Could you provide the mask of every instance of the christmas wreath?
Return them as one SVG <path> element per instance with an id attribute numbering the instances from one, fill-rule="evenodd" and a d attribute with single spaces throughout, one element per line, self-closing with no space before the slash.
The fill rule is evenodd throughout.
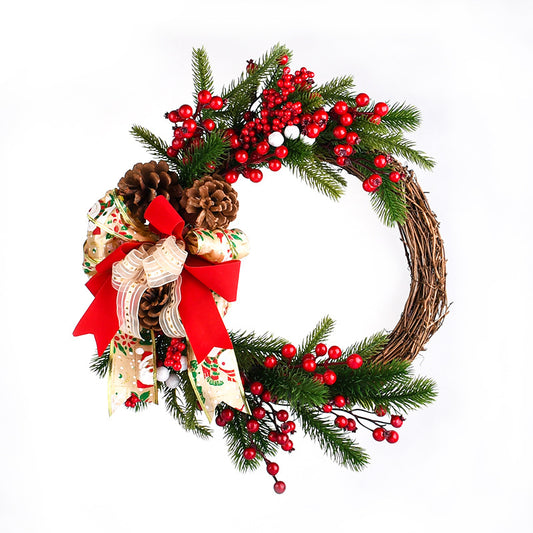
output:
<path id="1" fill-rule="evenodd" d="M 108 375 L 109 413 L 122 406 L 136 411 L 162 398 L 170 414 L 186 428 L 201 437 L 211 436 L 211 428 L 202 420 L 205 416 L 223 428 L 231 457 L 239 469 L 254 469 L 265 463 L 277 493 L 285 492 L 285 483 L 278 478 L 279 465 L 272 460 L 277 451 L 294 452 L 292 437 L 298 426 L 338 463 L 358 471 L 369 461 L 366 453 L 353 439 L 357 429 L 368 429 L 376 441 L 397 442 L 406 412 L 427 404 L 436 397 L 435 385 L 431 379 L 414 376 L 410 364 L 440 326 L 447 312 L 445 258 L 437 221 L 414 175 L 396 157 L 429 170 L 435 163 L 403 136 L 417 127 L 421 116 L 414 107 L 404 104 L 373 103 L 366 93 L 355 93 L 352 78 L 346 75 L 318 85 L 313 72 L 303 67 L 291 73 L 291 52 L 277 44 L 258 61 L 249 60 L 244 73 L 216 96 L 206 50 L 193 50 L 194 106 L 184 104 L 165 114 L 174 131 L 169 143 L 140 126 L 133 126 L 132 134 L 145 145 L 156 160 L 134 165 L 88 213 L 89 227 L 84 249 L 84 268 L 94 300 L 75 329 L 74 335 L 94 334 L 98 350 L 90 366 L 100 376 Z M 326 316 L 298 346 L 271 334 L 225 330 L 223 319 L 230 303 L 236 300 L 240 262 L 249 252 L 248 238 L 241 229 L 230 228 L 237 216 L 240 201 L 234 186 L 240 177 L 261 182 L 265 168 L 274 173 L 285 165 L 323 194 L 337 200 L 351 177 L 360 180 L 383 223 L 399 228 L 411 275 L 410 293 L 399 321 L 393 331 L 377 333 L 346 348 L 325 344 L 335 324 Z"/>

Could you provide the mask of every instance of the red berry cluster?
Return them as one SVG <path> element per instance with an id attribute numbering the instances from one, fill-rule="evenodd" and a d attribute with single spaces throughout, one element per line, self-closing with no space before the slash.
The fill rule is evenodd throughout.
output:
<path id="1" fill-rule="evenodd" d="M 288 364 L 292 368 L 300 367 L 307 372 L 314 372 L 314 379 L 321 383 L 328 385 L 333 385 L 337 379 L 337 374 L 329 367 L 339 365 L 346 365 L 352 369 L 357 369 L 362 366 L 363 360 L 359 354 L 353 354 L 347 357 L 345 361 L 335 361 L 342 356 L 342 350 L 337 346 L 331 346 L 329 349 L 324 343 L 318 343 L 315 348 L 315 353 L 308 353 L 303 356 L 301 364 Z M 294 345 L 287 344 L 282 347 L 281 354 L 284 358 L 290 361 L 296 355 L 297 351 Z M 274 368 L 278 363 L 278 359 L 274 356 L 269 356 L 264 360 L 264 365 L 268 368 Z M 316 360 L 325 356 L 325 359 Z M 321 373 L 322 368 L 325 372 Z"/>
<path id="2" fill-rule="evenodd" d="M 133 408 L 141 401 L 137 394 L 133 392 L 129 395 L 131 396 L 126 399 L 125 404 L 126 407 Z"/>
<path id="3" fill-rule="evenodd" d="M 212 96 L 209 91 L 205 90 L 199 92 L 197 97 L 198 101 L 195 112 L 190 105 L 185 104 L 174 110 L 169 112 L 165 115 L 174 125 L 174 138 L 171 145 L 167 150 L 168 157 L 176 157 L 179 151 L 192 146 L 192 139 L 200 139 L 204 133 L 213 131 L 216 127 L 216 123 L 212 119 L 208 118 L 202 120 L 202 113 L 203 109 L 220 110 L 224 107 L 224 100 L 219 96 Z"/>
<path id="4" fill-rule="evenodd" d="M 167 350 L 164 362 L 164 366 L 172 369 L 175 371 L 182 371 L 181 357 L 182 353 L 186 348 L 186 344 L 181 340 L 173 338 Z"/>

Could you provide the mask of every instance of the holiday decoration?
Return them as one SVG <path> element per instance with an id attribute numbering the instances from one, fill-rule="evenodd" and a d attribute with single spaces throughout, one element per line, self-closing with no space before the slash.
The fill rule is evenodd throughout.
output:
<path id="1" fill-rule="evenodd" d="M 272 460 L 277 451 L 293 453 L 297 446 L 296 430 L 316 440 L 325 453 L 346 467 L 359 471 L 369 461 L 366 453 L 356 442 L 353 435 L 361 433 L 361 441 L 398 443 L 407 412 L 427 404 L 435 398 L 435 385 L 430 379 L 413 376 L 410 364 L 441 325 L 447 312 L 445 256 L 437 222 L 414 175 L 397 157 L 429 170 L 434 162 L 403 136 L 420 124 L 420 113 L 412 106 L 374 101 L 364 92 L 355 93 L 352 78 L 346 75 L 318 85 L 314 72 L 304 67 L 291 71 L 291 51 L 277 44 L 259 60 L 249 60 L 242 76 L 217 93 L 205 49 L 193 50 L 194 103 L 182 103 L 165 114 L 172 128 L 167 141 L 136 125 L 131 133 L 147 147 L 154 160 L 136 164 L 89 210 L 89 227 L 84 249 L 84 269 L 94 299 L 75 329 L 74 335 L 94 334 L 98 352 L 90 367 L 100 376 L 108 375 L 109 413 L 121 407 L 135 411 L 162 400 L 173 417 L 200 437 L 209 437 L 213 430 L 202 419 L 223 428 L 232 460 L 242 470 L 263 466 L 274 479 L 274 491 L 281 495 L 288 486 L 278 478 L 281 466 Z M 255 183 L 270 180 L 283 166 L 292 170 L 308 184 L 332 199 L 339 199 L 350 177 L 360 181 L 383 223 L 399 228 L 412 278 L 409 296 L 400 320 L 392 331 L 378 333 L 344 348 L 327 341 L 333 330 L 334 320 L 325 316 L 299 346 L 275 335 L 227 331 L 223 319 L 236 297 L 241 262 L 250 252 L 248 236 L 232 226 L 238 214 L 237 182 L 243 178 Z"/>

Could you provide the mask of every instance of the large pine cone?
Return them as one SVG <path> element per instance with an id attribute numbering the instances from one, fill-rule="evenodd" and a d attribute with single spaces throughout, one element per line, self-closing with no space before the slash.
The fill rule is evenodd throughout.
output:
<path id="1" fill-rule="evenodd" d="M 141 328 L 159 330 L 159 316 L 163 308 L 168 302 L 170 298 L 170 283 L 163 286 L 154 288 L 148 288 L 144 293 L 141 299 L 138 316 Z"/>
<path id="2" fill-rule="evenodd" d="M 118 192 L 122 197 L 132 216 L 138 219 L 144 224 L 145 220 L 144 216 L 146 208 L 155 197 L 161 195 L 167 199 L 176 210 L 179 208 L 179 201 L 183 193 L 183 189 L 179 183 L 178 175 L 174 172 L 170 171 L 167 162 L 163 161 L 156 162 L 151 160 L 149 163 L 137 163 L 132 169 L 127 171 L 125 175 L 118 183 Z"/>
<path id="3" fill-rule="evenodd" d="M 236 218 L 239 205 L 236 192 L 229 183 L 228 184 L 222 176 L 216 174 L 212 175 L 207 175 L 194 181 L 191 187 L 185 190 L 180 202 L 182 209 L 181 213 L 184 219 L 192 225 L 210 230 L 218 228 L 225 229 Z"/>

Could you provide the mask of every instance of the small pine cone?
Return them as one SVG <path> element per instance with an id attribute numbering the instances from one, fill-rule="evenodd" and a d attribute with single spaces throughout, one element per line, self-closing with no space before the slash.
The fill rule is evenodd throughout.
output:
<path id="1" fill-rule="evenodd" d="M 118 183 L 118 192 L 122 197 L 132 216 L 145 223 L 144 215 L 147 207 L 154 198 L 160 195 L 165 197 L 177 211 L 179 205 L 179 201 L 183 193 L 183 189 L 179 183 L 179 176 L 174 172 L 170 171 L 167 162 L 163 161 L 156 162 L 151 160 L 149 163 L 137 163 L 132 169 L 127 171 L 125 175 Z"/>
<path id="2" fill-rule="evenodd" d="M 236 218 L 239 206 L 238 197 L 237 193 L 230 184 L 226 182 L 224 178 L 216 174 L 212 175 L 207 175 L 194 181 L 191 187 L 185 190 L 180 202 L 182 209 L 182 215 L 185 220 L 196 227 L 204 228 L 210 230 L 218 228 L 225 229 Z"/>
<path id="3" fill-rule="evenodd" d="M 148 329 L 159 330 L 159 316 L 163 307 L 168 303 L 170 296 L 170 284 L 168 284 L 163 286 L 154 288 L 148 288 L 144 293 L 141 300 L 138 313 L 140 326 Z"/>

